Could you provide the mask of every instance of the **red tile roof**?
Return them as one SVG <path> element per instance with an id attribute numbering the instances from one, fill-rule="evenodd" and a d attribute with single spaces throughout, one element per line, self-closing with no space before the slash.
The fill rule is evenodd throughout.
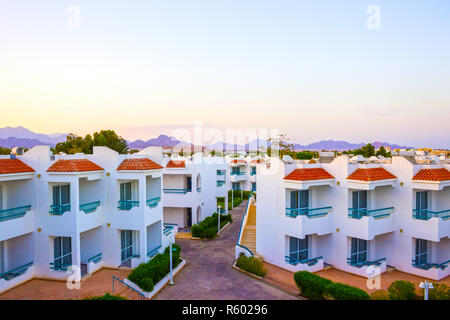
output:
<path id="1" fill-rule="evenodd" d="M 247 162 L 245 160 L 241 159 L 235 159 L 230 163 L 234 163 L 237 164 L 237 163 L 241 164 L 245 164 Z"/>
<path id="2" fill-rule="evenodd" d="M 391 179 L 396 179 L 397 177 L 392 174 L 382 167 L 378 167 L 374 168 L 359 168 L 347 177 L 348 180 L 353 180 L 364 181 L 368 182 L 371 181 L 375 181 Z"/>
<path id="3" fill-rule="evenodd" d="M 251 163 L 254 164 L 259 163 L 257 164 L 262 163 L 262 160 L 260 159 L 256 159 L 258 160 L 252 160 Z"/>
<path id="4" fill-rule="evenodd" d="M 131 159 L 126 159 L 118 166 L 117 170 L 126 170 L 137 171 L 154 170 L 160 169 L 164 168 L 155 162 L 147 158 L 133 158 Z"/>
<path id="5" fill-rule="evenodd" d="M 450 171 L 449 171 L 445 168 L 437 168 L 433 169 L 421 169 L 413 178 L 413 180 L 428 181 L 446 181 L 450 180 Z"/>
<path id="6" fill-rule="evenodd" d="M 184 168 L 186 167 L 185 162 L 184 160 L 171 160 L 167 163 L 166 168 Z"/>
<path id="7" fill-rule="evenodd" d="M 96 171 L 100 171 L 104 170 L 104 169 L 91 161 L 87 159 L 70 159 L 66 160 L 57 160 L 53 165 L 48 168 L 47 172 L 83 172 Z"/>
<path id="8" fill-rule="evenodd" d="M 35 170 L 20 160 L 18 159 L 0 159 L 0 174 L 5 174 L 26 173 L 30 173 L 35 172 Z"/>
<path id="9" fill-rule="evenodd" d="M 284 177 L 285 180 L 308 181 L 317 180 L 334 179 L 334 177 L 325 170 L 322 168 L 303 168 L 299 169 L 294 169 L 291 173 Z"/>

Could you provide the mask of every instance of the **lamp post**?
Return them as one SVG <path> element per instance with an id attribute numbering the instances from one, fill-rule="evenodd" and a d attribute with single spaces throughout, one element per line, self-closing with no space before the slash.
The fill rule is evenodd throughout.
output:
<path id="1" fill-rule="evenodd" d="M 170 279 L 169 284 L 172 285 L 174 284 L 173 279 L 172 268 L 173 270 L 172 259 L 172 238 L 170 241 Z"/>
<path id="2" fill-rule="evenodd" d="M 428 300 L 428 297 L 429 289 L 434 289 L 434 285 L 426 280 L 424 281 L 426 282 L 421 282 L 419 286 L 419 287 L 424 289 L 424 300 Z"/>
<path id="3" fill-rule="evenodd" d="M 219 235 L 220 231 L 220 218 L 221 214 L 220 211 L 221 207 L 219 204 L 218 209 L 218 230 L 217 234 Z"/>

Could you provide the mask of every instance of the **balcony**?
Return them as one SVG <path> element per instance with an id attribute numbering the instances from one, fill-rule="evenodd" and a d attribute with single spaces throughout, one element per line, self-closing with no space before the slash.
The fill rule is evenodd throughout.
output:
<path id="1" fill-rule="evenodd" d="M 198 187 L 196 188 L 197 192 L 201 192 L 201 187 Z"/>
<path id="2" fill-rule="evenodd" d="M 100 205 L 100 201 L 94 201 L 96 202 L 92 202 L 81 204 L 80 203 L 79 210 L 80 211 L 81 211 L 85 213 L 85 214 L 89 214 L 90 213 L 95 212 Z"/>
<path id="3" fill-rule="evenodd" d="M 308 259 L 294 259 L 288 256 L 285 256 L 285 261 L 292 265 L 303 264 L 307 264 L 305 265 L 311 266 L 315 265 L 318 261 L 323 259 L 323 257 L 322 256 L 314 258 Z"/>
<path id="4" fill-rule="evenodd" d="M 314 208 L 302 208 L 304 209 L 296 208 L 286 208 L 286 216 L 291 218 L 295 218 L 300 215 L 303 215 L 308 217 L 309 218 L 313 218 L 322 217 L 326 215 L 330 212 L 331 212 L 332 208 L 331 206 L 326 206 L 328 207 Z"/>
<path id="5" fill-rule="evenodd" d="M 220 187 L 224 185 L 225 183 L 225 181 L 219 180 L 217 180 L 217 187 Z"/>
<path id="6" fill-rule="evenodd" d="M 420 210 L 414 209 L 412 215 L 412 227 L 411 232 L 414 237 L 431 241 L 440 241 L 441 238 L 450 237 L 450 210 L 435 211 L 427 210 Z"/>
<path id="7" fill-rule="evenodd" d="M 285 256 L 285 263 L 284 267 L 289 270 L 293 272 L 302 271 L 316 272 L 322 270 L 323 268 L 324 263 L 323 261 L 323 257 L 321 256 L 315 258 L 305 259 L 295 259 L 288 256 Z"/>
<path id="8" fill-rule="evenodd" d="M 50 208 L 49 213 L 52 215 L 61 216 L 66 212 L 70 211 L 71 209 L 71 205 L 69 204 L 61 204 L 59 205 L 51 205 Z"/>
<path id="9" fill-rule="evenodd" d="M 383 208 L 370 210 L 366 209 L 358 209 L 348 208 L 348 220 L 346 233 L 350 236 L 366 240 L 371 240 L 376 236 L 395 231 L 394 230 L 394 226 L 392 214 L 394 211 L 394 207 Z"/>
<path id="10" fill-rule="evenodd" d="M 365 266 L 378 266 L 382 265 L 383 262 L 386 262 L 386 258 L 382 258 L 372 261 L 361 261 L 356 259 L 348 258 L 347 259 L 347 263 L 354 267 L 361 268 Z"/>
<path id="11" fill-rule="evenodd" d="M 450 265 L 450 260 L 445 261 L 439 264 L 435 263 L 424 263 L 416 262 L 416 260 L 412 260 L 412 263 L 413 267 L 425 270 L 428 270 L 432 268 L 443 270 L 445 270 L 448 266 L 449 263 Z"/>
<path id="12" fill-rule="evenodd" d="M 161 199 L 161 197 L 157 197 L 155 198 L 149 199 L 146 201 L 146 205 L 150 208 L 155 208 L 157 206 Z"/>
<path id="13" fill-rule="evenodd" d="M 245 174 L 247 174 L 244 172 L 232 172 L 231 175 L 230 180 L 234 182 L 239 181 L 246 180 Z"/>
<path id="14" fill-rule="evenodd" d="M 139 207 L 139 201 L 127 200 L 123 200 L 125 201 L 118 201 L 118 207 L 116 207 L 120 210 L 128 211 L 132 209 L 134 207 Z"/>
<path id="15" fill-rule="evenodd" d="M 33 262 L 31 262 L 10 270 L 6 272 L 0 274 L 0 279 L 3 279 L 8 281 L 16 277 L 25 273 L 33 264 Z"/>
<path id="16" fill-rule="evenodd" d="M 31 210 L 31 205 L 25 205 L 27 206 L 22 206 L 14 208 L 2 210 L 0 210 L 0 222 L 9 220 L 23 217 L 27 212 Z"/>
<path id="17" fill-rule="evenodd" d="M 226 172 L 224 171 L 219 171 L 218 169 L 217 174 L 217 175 L 221 175 L 219 176 L 225 175 Z"/>
<path id="18" fill-rule="evenodd" d="M 191 192 L 192 192 L 192 190 L 191 188 L 185 189 L 175 189 L 171 188 L 173 189 L 163 189 L 164 194 L 165 193 L 176 194 L 185 194 Z"/>

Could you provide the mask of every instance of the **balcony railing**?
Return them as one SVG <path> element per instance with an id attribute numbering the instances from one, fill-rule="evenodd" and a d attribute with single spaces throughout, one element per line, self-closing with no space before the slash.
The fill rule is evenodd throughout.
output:
<path id="1" fill-rule="evenodd" d="M 147 252 L 147 257 L 151 258 L 155 256 L 159 251 L 159 250 L 161 247 L 161 245 L 159 245 L 159 246 Z"/>
<path id="2" fill-rule="evenodd" d="M 424 263 L 416 262 L 416 260 L 412 260 L 412 264 L 414 267 L 426 270 L 428 270 L 432 268 L 437 268 L 443 270 L 447 267 L 450 262 L 450 260 L 448 260 L 444 262 L 439 264 L 435 263 Z"/>
<path id="3" fill-rule="evenodd" d="M 250 174 L 251 176 L 256 175 L 256 172 L 251 172 Z"/>
<path id="4" fill-rule="evenodd" d="M 161 199 L 161 197 L 154 197 L 156 198 L 148 199 L 146 202 L 146 204 L 149 208 L 153 208 L 157 206 Z"/>
<path id="5" fill-rule="evenodd" d="M 245 172 L 231 172 L 231 175 L 237 175 L 242 176 L 240 175 L 245 175 Z"/>
<path id="6" fill-rule="evenodd" d="M 415 219 L 424 220 L 428 220 L 434 217 L 438 217 L 444 219 L 442 220 L 446 220 L 450 219 L 450 208 L 449 210 L 437 211 L 433 211 L 425 209 L 414 209 L 413 212 L 413 218 Z"/>
<path id="7" fill-rule="evenodd" d="M 123 200 L 125 201 L 118 201 L 118 207 L 116 207 L 120 210 L 126 210 L 126 211 L 130 210 L 134 207 L 138 207 L 139 205 L 139 201 L 127 200 Z"/>
<path id="8" fill-rule="evenodd" d="M 52 262 L 54 263 L 50 263 L 50 269 L 53 270 L 57 271 L 58 270 L 66 271 L 68 268 L 69 267 L 73 265 L 71 264 L 64 263 Z"/>
<path id="9" fill-rule="evenodd" d="M 295 218 L 300 215 L 302 215 L 306 216 L 310 218 L 321 217 L 327 215 L 332 209 L 331 205 L 326 207 L 316 208 L 286 208 L 286 216 L 291 218 Z"/>
<path id="10" fill-rule="evenodd" d="M 170 225 L 166 224 L 164 225 L 163 234 L 166 236 L 170 234 L 174 228 L 174 225 Z"/>
<path id="11" fill-rule="evenodd" d="M 197 192 L 201 192 L 201 187 L 198 187 L 196 188 Z"/>
<path id="12" fill-rule="evenodd" d="M 225 181 L 218 180 L 217 183 L 217 187 L 220 187 L 224 185 L 225 183 Z"/>
<path id="13" fill-rule="evenodd" d="M 225 175 L 225 171 L 217 171 L 217 175 Z"/>
<path id="14" fill-rule="evenodd" d="M 27 206 L 22 206 L 14 208 L 2 210 L 0 210 L 0 222 L 17 218 L 19 218 L 23 217 L 26 213 L 26 212 L 31 210 L 31 205 L 25 205 Z"/>
<path id="15" fill-rule="evenodd" d="M 348 211 L 348 217 L 351 218 L 356 219 L 360 219 L 365 216 L 371 216 L 376 219 L 385 218 L 389 216 L 394 211 L 394 207 L 387 207 L 389 208 L 376 209 L 372 210 L 362 209 L 357 209 L 349 208 Z"/>
<path id="16" fill-rule="evenodd" d="M 102 260 L 102 253 L 98 253 L 100 254 L 95 255 L 92 257 L 88 259 L 88 263 L 91 262 L 97 263 L 96 264 Z"/>
<path id="17" fill-rule="evenodd" d="M 324 258 L 321 256 L 315 258 L 307 259 L 298 259 L 292 258 L 288 256 L 285 256 L 285 261 L 292 265 L 303 264 L 307 264 L 305 265 L 312 266 L 314 265 L 320 260 Z"/>
<path id="18" fill-rule="evenodd" d="M 166 193 L 185 194 L 192 191 L 192 189 L 190 188 L 187 189 L 163 189 L 163 192 Z"/>
<path id="19" fill-rule="evenodd" d="M 87 214 L 91 213 L 97 210 L 97 209 L 100 205 L 100 201 L 97 201 L 88 203 L 81 204 L 80 203 L 79 210 L 82 211 Z"/>
<path id="20" fill-rule="evenodd" d="M 0 279 L 9 280 L 14 278 L 26 272 L 33 264 L 33 262 L 29 262 L 31 263 L 28 263 L 10 270 L 6 272 L 0 274 Z"/>
<path id="21" fill-rule="evenodd" d="M 60 216 L 64 214 L 66 212 L 71 210 L 71 205 L 69 204 L 62 204 L 60 205 L 52 205 L 51 204 L 49 213 L 52 215 L 56 215 Z"/>
<path id="22" fill-rule="evenodd" d="M 386 258 L 381 258 L 377 260 L 373 261 L 363 261 L 351 258 L 347 258 L 347 263 L 355 267 L 362 268 L 360 267 L 366 266 L 370 266 L 374 265 L 378 266 L 382 264 L 382 262 L 386 261 Z"/>

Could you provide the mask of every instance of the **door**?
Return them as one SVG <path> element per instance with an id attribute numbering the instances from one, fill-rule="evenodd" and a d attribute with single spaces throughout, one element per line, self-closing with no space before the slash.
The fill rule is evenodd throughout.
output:
<path id="1" fill-rule="evenodd" d="M 192 226 L 192 208 L 187 208 L 187 226 L 190 227 Z"/>
<path id="2" fill-rule="evenodd" d="M 65 212 L 70 210 L 70 185 L 56 185 L 58 186 L 53 186 L 53 202 L 54 210 L 52 210 L 56 213 L 62 214 Z"/>
<path id="3" fill-rule="evenodd" d="M 308 236 L 307 236 L 303 239 L 299 239 L 294 237 L 290 237 L 289 254 L 290 259 L 295 261 L 308 259 Z"/>
<path id="4" fill-rule="evenodd" d="M 427 212 L 428 206 L 428 192 L 426 191 L 419 191 L 417 192 L 416 193 L 416 218 L 418 219 L 427 220 L 428 218 L 428 210 Z"/>
<path id="5" fill-rule="evenodd" d="M 367 191 L 365 190 L 363 191 L 353 191 L 352 196 L 352 217 L 355 218 L 360 218 L 363 216 L 367 215 Z"/>
<path id="6" fill-rule="evenodd" d="M 186 187 L 188 191 L 191 191 L 192 189 L 192 177 L 188 176 L 186 179 Z"/>
<path id="7" fill-rule="evenodd" d="M 415 256 L 415 264 L 418 265 L 425 265 L 428 263 L 427 260 L 427 251 L 428 244 L 427 240 L 420 239 L 416 239 Z"/>
<path id="8" fill-rule="evenodd" d="M 367 248 L 368 248 L 366 240 L 356 238 L 352 238 L 351 241 L 351 254 L 350 256 L 351 264 L 357 264 L 368 261 L 367 260 L 368 255 Z"/>
<path id="9" fill-rule="evenodd" d="M 66 270 L 68 266 L 72 265 L 71 244 L 71 237 L 54 237 L 54 270 Z"/>
<path id="10" fill-rule="evenodd" d="M 121 261 L 123 262 L 129 259 L 133 256 L 133 239 L 132 237 L 133 235 L 131 230 L 122 230 L 121 233 Z"/>

